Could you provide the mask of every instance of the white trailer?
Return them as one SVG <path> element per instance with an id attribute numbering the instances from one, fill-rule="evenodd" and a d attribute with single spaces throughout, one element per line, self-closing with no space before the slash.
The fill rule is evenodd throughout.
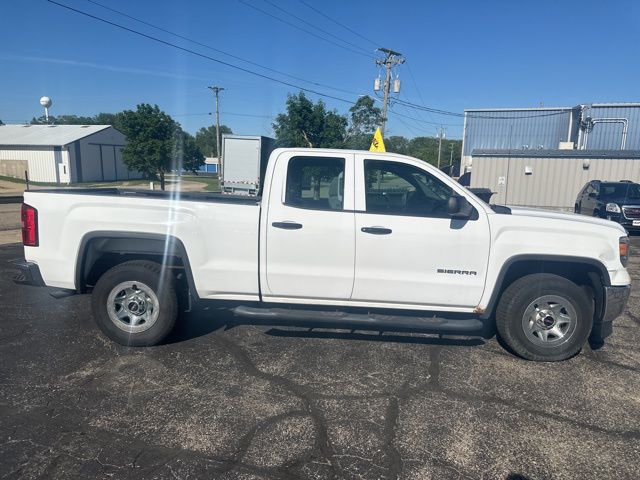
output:
<path id="1" fill-rule="evenodd" d="M 222 139 L 222 192 L 249 195 L 257 195 L 260 190 L 261 181 L 264 177 L 269 156 L 274 148 L 275 140 L 271 137 L 223 134 Z"/>

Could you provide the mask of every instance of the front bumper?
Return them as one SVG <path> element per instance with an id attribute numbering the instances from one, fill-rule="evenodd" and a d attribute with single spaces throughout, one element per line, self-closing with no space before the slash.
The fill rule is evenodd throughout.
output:
<path id="1" fill-rule="evenodd" d="M 628 285 L 624 286 L 604 286 L 604 303 L 600 318 L 595 319 L 590 337 L 590 341 L 603 342 L 605 338 L 611 335 L 613 330 L 613 320 L 621 315 L 624 311 L 630 294 L 631 286 Z"/>
<path id="2" fill-rule="evenodd" d="M 46 286 L 39 269 L 38 265 L 32 262 L 30 262 L 24 259 L 16 259 L 9 262 L 18 268 L 19 272 L 14 278 L 14 282 L 19 284 L 37 286 L 42 287 Z"/>
<path id="3" fill-rule="evenodd" d="M 628 231 L 636 231 L 640 230 L 640 226 L 634 226 L 633 223 L 634 220 L 640 220 L 640 219 L 636 219 L 628 218 L 621 213 L 607 212 L 601 212 L 600 218 L 606 219 L 617 223 L 624 227 Z"/>

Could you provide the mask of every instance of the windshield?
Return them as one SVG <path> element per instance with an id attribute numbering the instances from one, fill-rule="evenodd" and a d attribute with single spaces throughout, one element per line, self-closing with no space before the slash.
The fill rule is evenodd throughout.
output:
<path id="1" fill-rule="evenodd" d="M 600 193 L 603 198 L 613 198 L 627 200 L 640 200 L 640 185 L 632 183 L 603 183 L 600 188 Z"/>

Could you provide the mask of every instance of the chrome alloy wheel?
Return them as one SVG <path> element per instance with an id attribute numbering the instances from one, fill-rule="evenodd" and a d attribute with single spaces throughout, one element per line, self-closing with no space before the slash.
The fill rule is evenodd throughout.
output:
<path id="1" fill-rule="evenodd" d="M 147 285 L 143 283 L 134 281 L 127 281 L 119 284 L 112 289 L 107 298 L 107 308 L 109 317 L 114 324 L 120 329 L 129 333 L 138 333 L 143 332 L 152 327 L 157 320 L 160 311 L 158 298 L 152 289 Z"/>
<path id="2" fill-rule="evenodd" d="M 546 295 L 538 298 L 531 302 L 524 312 L 522 319 L 522 327 L 527 338 L 535 344 L 543 346 L 557 346 L 569 340 L 576 330 L 577 322 L 577 314 L 575 309 L 571 303 L 566 299 L 562 297 L 554 295 Z"/>

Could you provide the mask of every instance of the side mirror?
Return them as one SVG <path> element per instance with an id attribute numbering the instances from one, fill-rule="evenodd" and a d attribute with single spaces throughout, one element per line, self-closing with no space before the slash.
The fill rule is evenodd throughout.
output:
<path id="1" fill-rule="evenodd" d="M 589 198 L 596 198 L 597 196 L 595 192 L 590 192 L 588 195 Z"/>
<path id="2" fill-rule="evenodd" d="M 465 197 L 458 195 L 454 194 L 449 197 L 447 208 L 448 206 L 448 213 L 451 218 L 460 219 L 469 219 L 473 215 L 474 209 L 472 205 L 468 201 Z"/>

